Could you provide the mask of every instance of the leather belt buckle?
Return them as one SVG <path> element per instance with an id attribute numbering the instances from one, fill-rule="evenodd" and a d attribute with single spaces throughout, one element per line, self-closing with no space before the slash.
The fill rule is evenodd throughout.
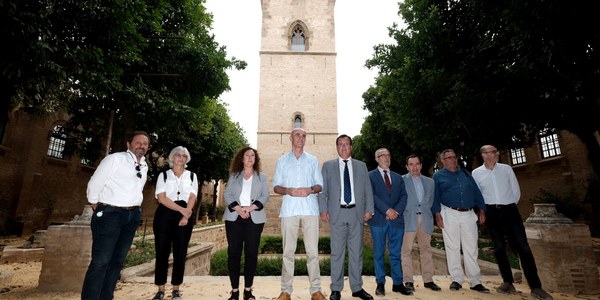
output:
<path id="1" fill-rule="evenodd" d="M 119 209 L 128 210 L 126 211 L 131 211 L 139 208 L 141 206 L 130 206 L 126 207 L 116 206 L 109 204 L 101 202 L 98 202 L 98 206 L 104 206 L 111 207 Z"/>
<path id="2" fill-rule="evenodd" d="M 355 206 L 355 204 L 349 204 L 347 205 L 340 205 L 340 208 L 347 209 L 354 208 Z"/>
<path id="3" fill-rule="evenodd" d="M 473 208 L 459 208 L 449 207 L 452 209 L 456 210 L 460 212 L 464 212 L 469 211 Z"/>

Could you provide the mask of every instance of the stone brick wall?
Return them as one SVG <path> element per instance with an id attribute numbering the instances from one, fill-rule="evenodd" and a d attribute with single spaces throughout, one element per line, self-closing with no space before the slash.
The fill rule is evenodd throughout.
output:
<path id="1" fill-rule="evenodd" d="M 540 278 L 545 289 L 551 292 L 594 294 L 600 292 L 600 282 L 597 262 L 593 250 L 591 235 L 588 226 L 583 224 L 547 224 L 526 222 L 525 226 L 528 232 L 528 241 L 535 258 Z"/>
<path id="2" fill-rule="evenodd" d="M 22 227 L 27 235 L 39 229 L 45 229 L 49 224 L 68 220 L 78 213 L 85 202 L 85 186 L 92 172 L 90 168 L 81 165 L 79 157 L 74 156 L 67 160 L 55 159 L 47 156 L 49 134 L 54 126 L 68 120 L 68 115 L 64 113 L 57 113 L 43 118 L 34 116 L 18 111 L 10 114 L 6 135 L 3 140 L 0 149 L 0 204 L 0 232 L 10 234 L 19 233 Z"/>
<path id="3" fill-rule="evenodd" d="M 192 233 L 192 236 L 189 243 L 209 243 L 214 245 L 210 253 L 212 253 L 223 248 L 227 247 L 227 242 L 225 230 L 225 224 L 211 226 L 207 227 L 195 228 Z"/>
<path id="4" fill-rule="evenodd" d="M 38 290 L 45 292 L 58 291 L 69 291 L 80 292 L 88 265 L 91 259 L 91 253 L 92 239 L 90 226 L 81 225 L 77 226 L 67 225 L 49 226 L 47 233 L 41 272 L 39 281 Z"/>
<path id="5" fill-rule="evenodd" d="M 536 144 L 525 149 L 526 163 L 513 166 L 521 188 L 521 198 L 519 207 L 523 221 L 534 211 L 533 202 L 534 198 L 539 195 L 540 188 L 558 196 L 567 198 L 571 196 L 582 205 L 582 215 L 578 221 L 594 226 L 593 221 L 599 219 L 593 216 L 594 213 L 589 204 L 583 203 L 590 181 L 594 175 L 587 154 L 587 149 L 578 137 L 565 131 L 560 131 L 559 140 L 561 155 L 556 157 L 542 159 L 540 145 Z M 502 162 L 510 164 L 509 153 L 504 153 L 501 158 Z"/>

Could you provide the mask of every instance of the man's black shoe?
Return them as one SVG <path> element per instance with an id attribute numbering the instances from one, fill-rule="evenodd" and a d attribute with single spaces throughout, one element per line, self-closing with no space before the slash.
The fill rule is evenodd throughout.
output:
<path id="1" fill-rule="evenodd" d="M 440 291 L 441 289 L 438 285 L 433 282 L 426 282 L 428 283 L 424 283 L 424 287 L 427 288 L 428 288 L 434 291 Z"/>
<path id="2" fill-rule="evenodd" d="M 330 296 L 330 300 L 341 300 L 341 293 L 338 291 L 332 291 Z"/>
<path id="3" fill-rule="evenodd" d="M 393 289 L 392 287 L 393 292 L 402 293 L 400 294 L 407 295 L 411 295 L 413 294 L 411 290 L 410 292 L 404 285 L 405 284 L 401 284 L 397 285 L 393 285 Z"/>
<path id="4" fill-rule="evenodd" d="M 375 291 L 375 294 L 379 296 L 385 296 L 385 288 L 384 284 L 380 283 L 378 283 Z"/>
<path id="5" fill-rule="evenodd" d="M 405 285 L 406 289 L 411 292 L 414 292 L 415 290 L 414 283 L 412 282 L 406 282 Z"/>
<path id="6" fill-rule="evenodd" d="M 461 286 L 458 282 L 454 282 L 454 280 L 450 285 L 450 287 L 449 285 L 450 290 L 454 291 L 458 291 L 461 287 L 462 289 L 462 284 Z"/>
<path id="7" fill-rule="evenodd" d="M 352 295 L 353 297 L 357 297 L 363 300 L 373 300 L 373 297 L 369 294 L 363 289 L 361 289 L 361 290 L 357 292 L 353 292 Z"/>
<path id="8" fill-rule="evenodd" d="M 478 284 L 470 288 L 472 290 L 483 293 L 490 293 L 490 290 L 486 288 L 481 284 Z"/>

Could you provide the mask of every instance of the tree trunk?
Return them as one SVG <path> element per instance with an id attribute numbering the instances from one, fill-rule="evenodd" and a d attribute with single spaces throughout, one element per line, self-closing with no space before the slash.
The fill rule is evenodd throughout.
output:
<path id="1" fill-rule="evenodd" d="M 588 153 L 588 158 L 591 163 L 594 173 L 594 181 L 598 179 L 598 175 L 600 174 L 600 145 L 597 140 L 593 132 L 586 131 L 584 132 L 574 132 L 581 140 L 586 146 Z M 593 197 L 593 199 L 588 199 L 592 202 L 600 203 L 600 199 Z M 592 183 L 589 188 L 594 186 Z"/>
<path id="2" fill-rule="evenodd" d="M 218 180 L 214 180 L 213 191 L 213 204 L 212 219 L 215 221 L 217 221 L 217 197 L 218 197 L 217 193 L 218 189 L 217 188 L 219 183 Z"/>

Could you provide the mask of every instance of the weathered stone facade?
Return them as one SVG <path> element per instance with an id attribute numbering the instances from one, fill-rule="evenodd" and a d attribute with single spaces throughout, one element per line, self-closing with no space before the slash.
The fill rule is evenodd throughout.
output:
<path id="1" fill-rule="evenodd" d="M 68 114 L 60 112 L 42 117 L 34 116 L 21 111 L 9 113 L 9 119 L 6 125 L 4 136 L 0 138 L 0 235 L 23 235 L 27 236 L 40 229 L 46 229 L 49 225 L 66 223 L 79 214 L 87 203 L 86 194 L 87 184 L 96 167 L 81 164 L 81 158 L 76 155 L 62 159 L 48 156 L 49 138 L 54 126 L 64 124 L 69 118 Z M 154 182 L 147 182 L 144 191 L 144 200 L 142 204 L 142 223 L 151 225 L 157 203 L 154 199 Z M 203 201 L 212 203 L 214 187 L 210 181 L 200 187 L 199 196 Z M 222 199 L 223 187 L 221 182 L 218 191 L 219 195 L 218 199 Z"/>
<path id="2" fill-rule="evenodd" d="M 588 226 L 583 224 L 577 224 L 557 213 L 553 204 L 537 204 L 532 214 L 527 219 L 525 223 L 529 245 L 535 257 L 539 276 L 544 288 L 551 292 L 561 292 L 577 294 L 581 293 L 590 295 L 600 293 L 600 281 L 596 259 L 593 250 L 591 235 Z"/>
<path id="3" fill-rule="evenodd" d="M 334 1 L 309 0 L 293 1 L 268 1 L 261 1 L 263 15 L 260 59 L 259 116 L 257 138 L 257 147 L 260 154 L 263 170 L 272 178 L 274 173 L 276 160 L 291 149 L 289 136 L 292 129 L 298 125 L 307 130 L 305 150 L 319 158 L 320 162 L 336 157 L 335 141 L 337 134 L 336 56 L 335 49 Z M 282 197 L 273 193 L 270 187 L 272 194 L 266 207 L 268 219 L 264 232 L 268 234 L 278 234 L 280 226 L 278 216 Z M 301 25 L 304 42 L 302 51 L 292 51 L 292 39 L 293 29 Z M 326 231 L 328 226 L 320 226 Z"/>
<path id="4" fill-rule="evenodd" d="M 599 221 L 590 203 L 583 202 L 594 174 L 587 155 L 587 149 L 577 136 L 565 131 L 560 131 L 558 137 L 561 155 L 549 158 L 542 158 L 539 142 L 525 149 L 526 163 L 515 165 L 513 167 L 521 188 L 521 199 L 519 203 L 519 209 L 524 220 L 534 211 L 534 199 L 540 195 L 540 189 L 565 198 L 571 196 L 581 205 L 581 215 L 574 221 L 587 223 L 592 231 L 597 230 L 596 234 L 600 233 Z M 502 162 L 511 164 L 509 153 L 504 152 L 501 157 Z"/>
<path id="5" fill-rule="evenodd" d="M 86 202 L 85 196 L 86 184 L 95 169 L 80 164 L 80 158 L 75 156 L 65 160 L 48 157 L 47 154 L 50 132 L 55 125 L 62 124 L 68 119 L 68 115 L 64 113 L 58 113 L 45 117 L 38 117 L 19 111 L 9 113 L 9 119 L 0 149 L 0 220 L 0 232 L 8 234 L 21 233 L 30 234 L 36 230 L 45 228 L 52 223 L 60 223 L 72 219 L 74 215 L 80 213 Z"/>

